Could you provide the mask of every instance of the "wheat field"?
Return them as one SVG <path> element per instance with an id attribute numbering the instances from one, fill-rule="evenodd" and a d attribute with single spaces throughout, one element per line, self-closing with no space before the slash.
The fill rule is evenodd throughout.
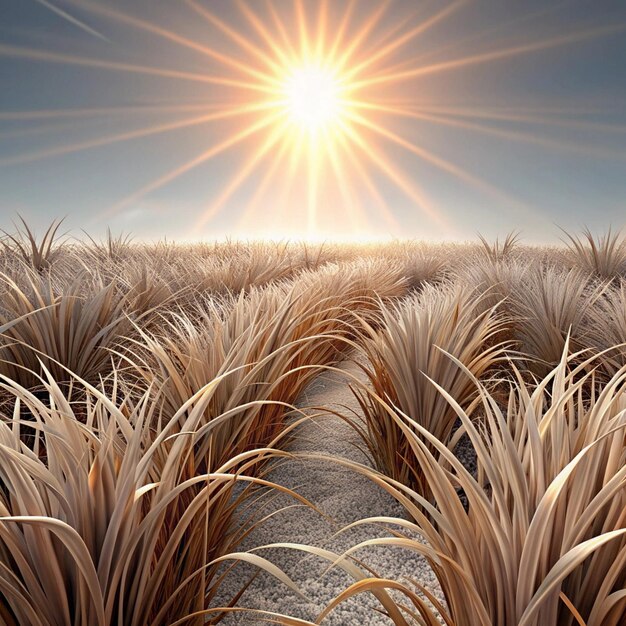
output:
<path id="1" fill-rule="evenodd" d="M 0 623 L 9 626 L 201 625 L 222 623 L 447 625 L 452 626 L 621 626 L 626 622 L 626 242 L 619 233 L 564 235 L 562 246 L 531 247 L 512 234 L 502 241 L 437 244 L 404 241 L 361 245 L 237 242 L 203 244 L 143 243 L 109 233 L 105 240 L 63 238 L 57 221 L 39 238 L 24 222 L 0 241 Z M 337 583 L 320 607 L 292 574 L 315 566 Z M 385 494 L 374 514 L 355 495 L 350 484 Z M 403 576 L 366 556 L 379 548 L 389 560 L 402 559 Z M 326 481 L 333 507 L 314 500 L 314 483 Z M 333 550 L 317 523 L 347 539 Z M 255 588 L 275 590 L 276 602 L 263 604 Z M 352 455 L 332 446 L 343 437 L 359 450 Z M 339 399 L 330 399 L 323 381 L 332 380 Z M 307 525 L 294 542 L 289 523 Z M 318 428 L 321 445 L 302 444 Z M 286 470 L 302 483 L 280 480 Z"/>

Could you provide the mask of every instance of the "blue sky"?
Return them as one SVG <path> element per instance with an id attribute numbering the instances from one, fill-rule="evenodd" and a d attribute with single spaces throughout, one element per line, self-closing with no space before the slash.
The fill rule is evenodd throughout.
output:
<path id="1" fill-rule="evenodd" d="M 318 143 L 313 175 L 308 144 L 297 153 L 293 123 L 251 166 L 249 162 L 288 110 L 278 109 L 277 120 L 208 158 L 199 157 L 264 120 L 255 110 L 231 116 L 222 113 L 257 104 L 265 94 L 241 85 L 268 71 L 269 58 L 276 68 L 271 76 L 278 86 L 290 71 L 299 72 L 303 39 L 296 0 L 230 0 L 164 1 L 4 0 L 0 45 L 0 228 L 10 229 L 18 212 L 40 230 L 54 218 L 67 216 L 66 227 L 99 235 L 107 228 L 132 233 L 138 238 L 290 237 L 347 238 L 390 236 L 444 239 L 472 238 L 478 230 L 491 238 L 516 228 L 530 241 L 552 241 L 560 235 L 557 225 L 575 231 L 586 225 L 597 231 L 626 226 L 626 3 L 618 0 L 422 2 L 391 0 L 336 74 L 341 78 L 358 65 L 368 66 L 355 77 L 366 85 L 353 93 L 359 107 L 349 121 L 353 136 L 336 129 L 327 131 L 334 153 Z M 346 19 L 349 2 L 331 1 L 320 56 L 329 65 L 329 50 L 345 23 L 335 57 L 348 50 L 382 3 L 358 0 Z M 305 30 L 312 43 L 318 42 L 322 0 L 302 0 Z M 266 41 L 245 12 L 251 10 L 270 37 Z M 294 48 L 283 73 L 281 55 Z M 395 48 L 393 43 L 412 31 L 417 33 Z M 192 122 L 216 112 L 222 112 L 215 120 Z M 377 60 L 373 57 L 387 46 L 391 51 Z"/>

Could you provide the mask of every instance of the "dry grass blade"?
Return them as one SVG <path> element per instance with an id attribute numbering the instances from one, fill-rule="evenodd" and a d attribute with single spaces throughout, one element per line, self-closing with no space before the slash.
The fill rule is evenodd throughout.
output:
<path id="1" fill-rule="evenodd" d="M 625 276 L 626 269 L 626 241 L 619 232 L 613 233 L 610 228 L 605 235 L 596 238 L 589 229 L 585 229 L 581 238 L 564 231 L 568 248 L 566 257 L 571 264 L 582 271 L 593 275 L 602 280 L 611 280 Z"/>
<path id="2" fill-rule="evenodd" d="M 503 355 L 502 346 L 493 341 L 503 325 L 493 309 L 485 311 L 480 301 L 474 298 L 468 289 L 456 286 L 443 290 L 431 288 L 384 313 L 382 327 L 379 331 L 371 327 L 363 341 L 363 351 L 368 363 L 364 368 L 373 391 L 354 389 L 365 416 L 366 429 L 359 429 L 377 467 L 398 481 L 415 486 L 422 494 L 427 487 L 411 445 L 390 413 L 388 406 L 396 407 L 398 411 L 414 416 L 415 420 L 443 441 L 448 442 L 457 418 L 455 412 L 428 379 L 434 379 L 469 411 L 477 394 L 472 378 L 442 351 L 452 353 L 475 377 L 483 376 Z M 383 398 L 387 406 L 380 405 L 379 398 Z"/>
<path id="3" fill-rule="evenodd" d="M 520 234 L 517 232 L 509 232 L 502 243 L 497 237 L 495 241 L 492 245 L 482 234 L 477 234 L 482 245 L 482 251 L 492 263 L 498 263 L 508 259 L 516 248 L 518 247 L 520 239 Z"/>
<path id="4" fill-rule="evenodd" d="M 130 331 L 131 325 L 124 311 L 124 300 L 119 294 L 115 284 L 104 285 L 94 282 L 86 295 L 86 285 L 78 278 L 62 293 L 58 293 L 50 280 L 32 276 L 27 288 L 22 289 L 9 277 L 2 277 L 5 287 L 3 305 L 0 311 L 0 324 L 12 326 L 2 334 L 0 346 L 0 372 L 28 387 L 38 386 L 42 363 L 51 371 L 58 382 L 68 382 L 71 377 L 69 371 L 94 383 L 111 372 L 111 355 L 108 349 L 113 348 L 119 338 Z"/>
<path id="5" fill-rule="evenodd" d="M 318 617 L 316 623 L 321 624 L 326 617 L 340 604 L 355 595 L 376 590 L 385 590 L 392 589 L 403 593 L 411 602 L 415 608 L 416 612 L 405 610 L 408 616 L 412 617 L 415 623 L 421 626 L 439 626 L 440 622 L 433 613 L 430 606 L 418 595 L 411 589 L 405 585 L 395 581 L 377 578 L 369 578 L 356 582 L 336 597 L 322 612 Z"/>
<path id="6" fill-rule="evenodd" d="M 15 235 L 2 231 L 10 243 L 0 239 L 0 243 L 9 251 L 15 251 L 21 256 L 23 261 L 38 273 L 50 268 L 59 251 L 59 247 L 53 248 L 58 230 L 63 222 L 63 219 L 53 221 L 49 226 L 40 241 L 38 241 L 36 235 L 20 215 L 19 218 L 22 223 L 24 229 L 23 233 L 18 227 Z"/>
<path id="7" fill-rule="evenodd" d="M 485 417 L 480 428 L 442 386 L 437 387 L 454 408 L 477 453 L 478 475 L 472 476 L 439 439 L 410 417 L 389 411 L 411 445 L 433 495 L 432 505 L 414 490 L 358 464 L 343 462 L 374 479 L 403 504 L 424 539 L 424 544 L 412 537 L 370 540 L 350 550 L 347 556 L 362 546 L 381 544 L 402 545 L 426 556 L 439 581 L 447 602 L 446 622 L 458 626 L 490 626 L 495 623 L 537 626 L 546 624 L 573 625 L 580 615 L 587 626 L 619 626 L 626 617 L 626 598 L 623 591 L 626 580 L 626 406 L 622 389 L 626 376 L 624 369 L 595 396 L 592 376 L 582 374 L 592 364 L 584 363 L 570 371 L 565 356 L 556 369 L 534 389 L 528 389 L 520 376 L 512 391 L 505 411 L 477 381 Z M 457 489 L 461 487 L 470 507 L 462 506 Z M 567 596 L 575 612 L 561 601 L 561 592 Z"/>
<path id="8" fill-rule="evenodd" d="M 543 269 L 539 268 L 525 274 L 518 292 L 513 296 L 512 305 L 513 314 L 517 321 L 517 337 L 520 351 L 528 357 L 527 368 L 535 374 L 543 378 L 559 363 L 569 336 L 573 351 L 592 347 L 593 343 L 590 337 L 590 328 L 594 313 L 594 306 L 606 289 L 606 284 L 589 285 L 579 270 L 572 270 L 565 273 L 553 267 Z"/>
<path id="9" fill-rule="evenodd" d="M 590 312 L 589 331 L 589 342 L 597 352 L 603 353 L 603 358 L 598 363 L 598 368 L 608 377 L 614 376 L 626 363 L 626 281 L 620 280 L 619 285 L 611 284 L 597 301 Z"/>
<path id="10" fill-rule="evenodd" d="M 195 431 L 216 388 L 214 383 L 196 393 L 175 417 L 184 419 L 182 430 L 193 435 L 177 435 L 172 424 L 155 434 L 151 425 L 156 407 L 147 395 L 135 404 L 129 397 L 111 398 L 85 383 L 86 413 L 80 421 L 61 389 L 48 374 L 46 388 L 49 398 L 44 402 L 16 383 L 5 381 L 4 388 L 15 396 L 15 410 L 10 420 L 0 421 L 0 604 L 3 623 L 11 625 L 72 623 L 85 626 L 94 624 L 163 625 L 208 609 L 222 579 L 218 565 L 256 523 L 254 515 L 232 527 L 232 512 L 261 488 L 271 487 L 293 495 L 304 505 L 310 504 L 288 490 L 251 475 L 277 452 L 267 449 L 236 455 L 207 474 L 195 471 Z M 21 428 L 37 429 L 42 445 L 33 453 L 20 440 Z M 33 420 L 24 425 L 19 417 L 21 406 L 26 406 Z M 206 624 L 201 613 L 187 620 L 189 624 Z M 257 557 L 257 565 L 270 568 Z"/>

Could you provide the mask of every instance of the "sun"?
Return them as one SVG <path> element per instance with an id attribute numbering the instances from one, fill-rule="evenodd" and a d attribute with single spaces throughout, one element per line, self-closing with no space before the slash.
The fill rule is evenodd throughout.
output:
<path id="1" fill-rule="evenodd" d="M 311 133 L 330 129 L 338 123 L 342 116 L 344 105 L 342 98 L 341 82 L 335 72 L 318 64 L 310 63 L 296 67 L 288 72 L 284 84 L 285 105 L 290 121 L 296 126 Z"/>
<path id="2" fill-rule="evenodd" d="M 110 3 L 67 0 L 95 16 L 135 29 L 198 57 L 190 67 L 146 65 L 133 61 L 0 44 L 0 56 L 102 70 L 165 81 L 162 101 L 150 106 L 149 112 L 167 114 L 168 118 L 136 128 L 1 159 L 0 167 L 71 154 L 116 143 L 198 128 L 210 128 L 210 139 L 194 153 L 120 199 L 100 215 L 100 220 L 131 208 L 147 196 L 230 151 L 237 152 L 236 164 L 227 179 L 210 175 L 210 193 L 193 228 L 197 232 L 229 208 L 238 213 L 238 226 L 266 228 L 269 213 L 281 232 L 291 225 L 296 232 L 311 235 L 336 229 L 339 222 L 351 232 L 368 232 L 372 220 L 396 233 L 401 229 L 388 196 L 401 202 L 438 230 L 452 227 L 437 202 L 428 192 L 428 176 L 434 170 L 517 211 L 530 209 L 527 204 L 445 154 L 450 148 L 435 152 L 409 123 L 480 133 L 508 141 L 527 141 L 560 148 L 560 142 L 499 127 L 501 123 L 554 124 L 553 109 L 543 119 L 532 106 L 526 113 L 516 105 L 511 113 L 489 106 L 441 103 L 445 85 L 425 81 L 440 75 L 601 36 L 623 26 L 614 25 L 460 55 L 447 55 L 453 40 L 430 50 L 429 40 L 419 41 L 428 31 L 441 25 L 468 4 L 462 0 L 449 0 L 414 18 L 390 16 L 390 2 L 366 2 L 372 10 L 357 10 L 358 0 L 297 0 L 257 3 L 241 0 L 229 2 L 238 8 L 232 24 L 210 10 L 211 0 L 185 0 L 196 31 L 196 18 L 209 30 L 200 40 L 111 7 Z M 24 120 L 79 116 L 88 119 L 112 115 L 146 117 L 145 105 L 25 112 Z M 170 87 L 183 82 L 197 86 L 190 93 Z M 214 37 L 221 42 L 219 48 L 204 43 Z M 154 99 L 138 92 L 137 101 Z M 262 15 L 251 7 L 263 3 Z M 175 113 L 185 117 L 169 119 Z"/>

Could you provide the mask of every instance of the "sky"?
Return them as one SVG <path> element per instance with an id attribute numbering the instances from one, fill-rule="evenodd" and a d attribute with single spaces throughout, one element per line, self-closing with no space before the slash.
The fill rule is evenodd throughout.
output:
<path id="1" fill-rule="evenodd" d="M 597 233 L 626 226 L 626 3 L 622 0 L 387 0 L 2 0 L 0 31 L 0 229 L 11 232 L 19 215 L 41 233 L 52 220 L 65 217 L 63 229 L 77 234 L 131 233 L 136 240 L 250 238 L 363 240 L 384 238 L 471 239 L 479 232 L 492 239 L 515 229 L 528 241 L 542 243 L 558 240 L 562 228 L 575 232 L 587 226 Z"/>

